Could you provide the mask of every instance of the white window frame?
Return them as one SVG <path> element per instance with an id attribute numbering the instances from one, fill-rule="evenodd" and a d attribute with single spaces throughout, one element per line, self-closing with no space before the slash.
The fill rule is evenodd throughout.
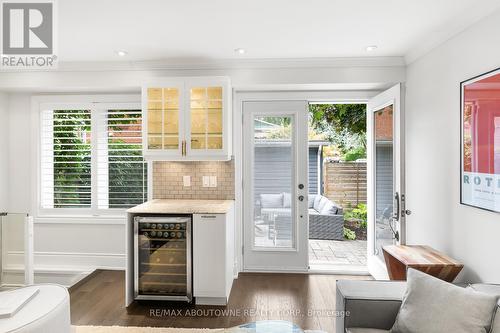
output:
<path id="1" fill-rule="evenodd" d="M 41 183 L 41 142 L 42 133 L 41 124 L 41 114 L 43 110 L 52 109 L 87 109 L 92 110 L 92 133 L 100 133 L 96 129 L 98 125 L 97 118 L 104 116 L 107 110 L 124 108 L 122 109 L 128 109 L 141 110 L 141 98 L 139 94 L 137 95 L 64 95 L 36 96 L 32 97 L 32 147 L 34 147 L 33 162 L 34 169 L 33 171 L 36 188 L 33 197 L 33 210 L 36 216 L 41 218 L 52 217 L 71 217 L 80 219 L 100 217 L 106 218 L 123 217 L 127 209 L 117 208 L 99 209 L 97 197 L 98 189 L 97 183 L 98 163 L 97 153 L 98 145 L 97 137 L 93 138 L 91 144 L 92 158 L 91 181 L 92 185 L 91 188 L 92 208 L 42 208 L 41 203 L 41 192 L 42 188 Z M 151 197 L 152 193 L 152 180 L 151 176 L 152 168 L 152 162 L 147 162 L 148 174 L 147 185 L 148 183 L 148 201 Z"/>

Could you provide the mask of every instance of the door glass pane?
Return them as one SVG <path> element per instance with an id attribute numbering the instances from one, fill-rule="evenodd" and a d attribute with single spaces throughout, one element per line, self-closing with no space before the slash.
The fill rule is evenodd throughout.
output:
<path id="1" fill-rule="evenodd" d="M 179 149 L 179 92 L 177 88 L 148 88 L 148 149 Z"/>
<path id="2" fill-rule="evenodd" d="M 394 144 L 393 125 L 393 104 L 375 112 L 374 116 L 375 140 L 375 208 L 375 240 L 376 254 L 383 260 L 382 246 L 394 244 L 394 235 L 391 227 L 393 212 L 394 178 L 394 167 L 393 148 Z"/>
<path id="3" fill-rule="evenodd" d="M 293 176 L 294 163 L 292 143 L 293 139 L 293 118 L 289 116 L 268 117 L 258 116 L 253 118 L 254 124 L 254 154 L 253 165 L 254 219 L 254 247 L 293 248 L 295 236 L 294 220 L 294 202 L 292 198 L 294 181 Z"/>
<path id="4" fill-rule="evenodd" d="M 197 87 L 191 89 L 190 94 L 191 124 L 191 149 L 222 149 L 222 87 Z"/>

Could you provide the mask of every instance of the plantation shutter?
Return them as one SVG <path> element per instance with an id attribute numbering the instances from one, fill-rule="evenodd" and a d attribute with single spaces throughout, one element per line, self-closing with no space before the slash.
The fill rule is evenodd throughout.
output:
<path id="1" fill-rule="evenodd" d="M 98 120 L 99 134 L 97 147 L 98 161 L 98 209 L 117 208 L 129 208 L 147 201 L 147 164 L 142 156 L 142 110 L 118 109 L 100 111 Z"/>
<path id="2" fill-rule="evenodd" d="M 41 127 L 42 133 L 41 144 L 41 208 L 91 208 L 91 184 L 91 110 L 43 110 L 41 114 Z"/>
<path id="3" fill-rule="evenodd" d="M 127 105 L 137 109 L 128 109 L 122 104 L 107 105 L 95 103 L 88 109 L 47 109 L 41 111 L 41 165 L 40 169 L 41 187 L 41 209 L 80 209 L 80 213 L 99 214 L 99 210 L 128 208 L 147 201 L 147 164 L 142 155 L 142 111 L 135 105 Z"/>

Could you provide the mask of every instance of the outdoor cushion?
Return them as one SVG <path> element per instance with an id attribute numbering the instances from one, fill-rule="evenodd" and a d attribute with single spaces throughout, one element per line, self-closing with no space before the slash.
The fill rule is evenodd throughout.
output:
<path id="1" fill-rule="evenodd" d="M 346 331 L 346 333 L 383 333 L 390 332 L 389 330 L 385 330 L 368 328 L 348 328 Z"/>
<path id="2" fill-rule="evenodd" d="M 315 196 L 313 203 L 313 208 L 319 212 L 318 205 L 319 207 L 319 203 L 321 199 L 322 197 L 323 199 L 323 196 L 319 194 Z"/>
<path id="3" fill-rule="evenodd" d="M 321 212 L 323 208 L 329 201 L 330 200 L 323 196 L 321 196 L 321 198 L 319 202 L 317 207 L 313 207 L 319 212 Z"/>
<path id="4" fill-rule="evenodd" d="M 487 333 L 490 327 L 492 316 L 497 303 L 497 297 L 483 293 L 453 285 L 414 269 L 408 269 L 407 276 L 407 290 L 391 333 L 440 333 L 444 332 L 463 333 Z"/>
<path id="5" fill-rule="evenodd" d="M 274 208 L 283 207 L 283 194 L 281 193 L 279 194 L 260 194 L 260 199 L 261 207 L 264 208 Z"/>
<path id="6" fill-rule="evenodd" d="M 326 204 L 323 206 L 320 212 L 321 215 L 333 215 L 337 214 L 338 208 L 339 207 L 336 207 L 332 201 L 328 200 L 327 200 Z"/>
<path id="7" fill-rule="evenodd" d="M 283 207 L 288 208 L 292 207 L 291 206 L 291 195 L 292 194 L 284 192 L 286 193 L 283 193 Z"/>
<path id="8" fill-rule="evenodd" d="M 309 194 L 308 197 L 308 208 L 313 208 L 314 204 L 314 201 L 317 196 L 316 194 Z"/>
<path id="9" fill-rule="evenodd" d="M 318 213 L 315 209 L 311 208 L 309 210 L 308 208 L 309 215 L 319 215 L 319 211 Z"/>

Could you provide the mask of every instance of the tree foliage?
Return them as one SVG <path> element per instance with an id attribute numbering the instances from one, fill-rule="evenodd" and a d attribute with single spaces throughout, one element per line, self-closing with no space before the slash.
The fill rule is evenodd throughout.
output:
<path id="1" fill-rule="evenodd" d="M 325 126 L 332 127 L 335 131 L 339 133 L 346 129 L 351 134 L 366 134 L 366 104 L 312 104 L 310 107 L 312 127 L 313 126 L 320 128 Z"/>
<path id="2" fill-rule="evenodd" d="M 366 156 L 366 104 L 312 104 L 310 107 L 310 125 L 318 132 L 323 133 L 328 140 L 334 145 L 338 147 L 343 154 L 358 158 Z"/>

